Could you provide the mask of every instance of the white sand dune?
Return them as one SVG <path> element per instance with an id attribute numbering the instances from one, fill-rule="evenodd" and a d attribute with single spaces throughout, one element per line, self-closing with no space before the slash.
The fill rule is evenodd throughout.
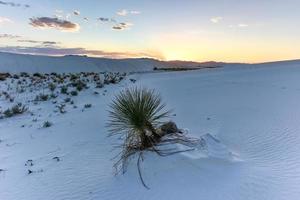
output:
<path id="1" fill-rule="evenodd" d="M 84 71 L 88 72 L 93 71 L 117 71 L 121 72 L 132 71 L 148 71 L 152 70 L 154 66 L 158 65 L 159 67 L 160 62 L 155 60 L 149 59 L 122 59 L 118 60 L 114 59 L 98 58 L 93 58 L 81 56 L 70 56 L 56 57 L 46 56 L 28 55 L 16 54 L 0 52 L 0 70 L 3 72 L 18 72 L 21 70 L 25 72 L 62 72 L 79 72 Z"/>
<path id="2" fill-rule="evenodd" d="M 183 67 L 189 68 L 200 67 L 211 67 L 218 66 L 218 63 L 212 62 L 206 62 L 202 63 L 182 61 L 176 61 L 166 62 L 148 58 L 126 59 L 92 58 L 94 57 L 78 56 L 71 56 L 73 55 L 58 57 L 50 56 L 28 55 L 0 52 L 0 72 L 37 72 L 51 73 L 52 72 L 97 72 L 109 71 L 116 72 L 144 72 L 151 71 L 155 68 L 167 68 L 174 67 L 178 68 Z"/>
<path id="3" fill-rule="evenodd" d="M 91 103 L 94 107 L 83 112 L 79 109 L 69 109 L 65 115 L 54 114 L 51 101 L 31 106 L 31 111 L 40 113 L 37 123 L 32 123 L 32 117 L 28 114 L 12 118 L 0 120 L 0 169 L 4 169 L 0 174 L 0 200 L 37 200 L 68 199 L 72 200 L 91 199 L 111 200 L 115 199 L 130 200 L 151 200 L 164 199 L 181 200 L 185 199 L 228 200 L 254 199 L 259 200 L 298 200 L 300 195 L 300 63 L 295 61 L 292 65 L 283 63 L 263 65 L 234 67 L 199 71 L 144 74 L 134 74 L 130 76 L 138 81 L 134 84 L 127 79 L 119 85 L 110 85 L 98 91 L 108 90 L 105 96 L 92 94 L 93 90 L 87 90 L 73 99 L 80 109 L 86 103 Z M 123 88 L 133 85 L 154 88 L 160 92 L 165 102 L 176 114 L 172 119 L 182 128 L 186 128 L 194 136 L 206 138 L 210 146 L 208 155 L 201 157 L 197 154 L 182 154 L 161 158 L 148 152 L 142 165 L 145 181 L 151 189 L 147 190 L 140 184 L 135 162 L 131 163 L 126 174 L 115 177 L 112 172 L 112 156 L 111 147 L 112 139 L 108 139 L 105 124 L 107 117 L 107 106 L 114 94 Z M 38 172 L 33 174 L 27 175 L 28 166 L 23 166 L 29 158 L 35 162 L 31 169 Z M 40 129 L 41 123 L 46 120 L 53 122 L 54 126 L 47 129 Z M 239 158 L 239 163 L 227 156 L 232 153 Z M 55 162 L 52 158 L 59 155 L 61 162 Z M 0 100 L 0 106 L 5 107 L 7 102 Z"/>

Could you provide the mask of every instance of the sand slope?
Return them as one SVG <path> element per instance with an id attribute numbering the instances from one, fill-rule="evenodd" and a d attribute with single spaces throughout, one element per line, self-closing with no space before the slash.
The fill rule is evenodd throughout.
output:
<path id="1" fill-rule="evenodd" d="M 134 85 L 127 79 L 118 85 L 111 85 L 99 90 L 100 94 L 106 89 L 106 95 L 94 96 L 92 90 L 87 90 L 73 99 L 79 109 L 69 109 L 65 115 L 54 114 L 52 102 L 45 102 L 29 108 L 40 115 L 37 122 L 33 124 L 31 115 L 26 114 L 13 118 L 0 120 L 0 168 L 6 170 L 0 173 L 0 199 L 11 200 L 21 199 L 25 200 L 76 199 L 92 199 L 111 200 L 115 199 L 132 200 L 151 200 L 164 199 L 181 200 L 185 199 L 228 200 L 252 199 L 263 200 L 296 200 L 300 198 L 300 82 L 300 65 L 296 63 L 292 65 L 282 65 L 235 68 L 227 68 L 201 71 L 146 74 L 136 74 L 129 77 L 137 79 L 136 85 L 154 88 L 160 92 L 164 100 L 176 114 L 173 118 L 181 128 L 185 128 L 192 134 L 200 137 L 208 133 L 218 138 L 222 145 L 219 149 L 225 147 L 239 157 L 239 161 L 210 157 L 195 159 L 185 155 L 179 155 L 163 158 L 148 154 L 143 164 L 144 178 L 151 189 L 147 190 L 140 184 L 135 164 L 130 165 L 128 172 L 123 176 L 114 176 L 112 172 L 111 145 L 114 141 L 106 137 L 107 106 L 114 94 L 123 88 Z M 39 173 L 27 174 L 28 167 L 24 165 L 29 158 L 34 162 L 33 170 L 44 170 Z M 53 127 L 41 130 L 40 126 L 47 119 L 54 123 Z M 93 107 L 82 112 L 81 109 L 85 103 L 92 103 Z M 61 162 L 55 162 L 52 158 L 59 155 Z M 6 106 L 6 101 L 0 100 L 0 106 Z"/>

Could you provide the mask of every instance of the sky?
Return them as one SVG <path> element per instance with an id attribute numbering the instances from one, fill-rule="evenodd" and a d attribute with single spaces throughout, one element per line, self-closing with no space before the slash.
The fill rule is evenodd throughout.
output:
<path id="1" fill-rule="evenodd" d="M 300 0 L 152 0 L 16 0 L 0 1 L 0 51 L 57 56 L 71 54 L 115 58 L 148 57 L 165 60 L 213 61 L 254 63 L 281 60 L 300 59 Z"/>

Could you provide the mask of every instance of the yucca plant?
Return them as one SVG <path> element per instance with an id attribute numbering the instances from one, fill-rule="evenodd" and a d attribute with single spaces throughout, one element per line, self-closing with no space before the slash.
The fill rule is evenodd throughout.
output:
<path id="1" fill-rule="evenodd" d="M 141 150 L 151 147 L 156 143 L 159 142 L 160 136 L 155 129 L 164 121 L 161 121 L 170 115 L 170 111 L 165 111 L 165 104 L 163 104 L 159 95 L 153 90 L 137 88 L 133 88 L 131 89 L 127 89 L 123 91 L 115 98 L 110 106 L 111 109 L 110 114 L 110 120 L 108 124 L 110 131 L 111 135 L 117 134 L 121 134 L 123 136 L 127 136 L 130 141 L 138 143 Z"/>
<path id="2" fill-rule="evenodd" d="M 198 141 L 194 139 L 184 136 L 181 132 L 177 133 L 161 133 L 160 125 L 170 116 L 170 111 L 166 109 L 166 105 L 162 101 L 160 95 L 153 90 L 144 88 L 138 88 L 136 87 L 123 90 L 116 96 L 110 106 L 109 115 L 110 119 L 107 125 L 109 130 L 109 136 L 117 136 L 122 141 L 121 145 L 116 146 L 122 149 L 116 156 L 117 161 L 114 165 L 117 173 L 121 171 L 125 174 L 129 158 L 134 155 L 138 154 L 137 165 L 140 178 L 143 185 L 147 188 L 142 177 L 140 166 L 140 162 L 143 161 L 143 152 L 147 151 L 154 152 L 161 156 L 171 155 L 176 153 L 183 152 L 174 148 L 162 148 L 162 146 L 177 143 L 183 144 L 189 146 Z M 186 150 L 192 150 L 191 148 Z"/>

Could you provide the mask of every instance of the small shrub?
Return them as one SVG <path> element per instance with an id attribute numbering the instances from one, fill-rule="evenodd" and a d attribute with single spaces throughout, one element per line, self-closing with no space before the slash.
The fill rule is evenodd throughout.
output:
<path id="1" fill-rule="evenodd" d="M 61 104 L 56 106 L 58 108 L 60 113 L 62 114 L 66 113 L 65 106 L 65 104 Z"/>
<path id="2" fill-rule="evenodd" d="M 91 108 L 92 106 L 92 104 L 86 104 L 85 103 L 84 108 Z"/>
<path id="3" fill-rule="evenodd" d="M 70 79 L 72 81 L 74 81 L 79 78 L 79 75 L 75 74 L 71 74 Z"/>
<path id="4" fill-rule="evenodd" d="M 49 90 L 53 92 L 53 90 L 54 92 L 57 86 L 53 83 L 49 83 L 48 88 L 51 89 Z"/>
<path id="5" fill-rule="evenodd" d="M 79 92 L 80 91 L 83 89 L 83 86 L 81 85 L 77 85 L 76 88 Z"/>
<path id="6" fill-rule="evenodd" d="M 79 80 L 75 82 L 72 82 L 72 86 L 75 87 L 76 87 L 77 90 L 80 91 L 87 87 L 86 83 L 82 82 L 84 81 Z"/>
<path id="7" fill-rule="evenodd" d="M 63 102 L 67 103 L 71 101 L 71 98 L 69 97 L 63 100 L 65 101 Z"/>
<path id="8" fill-rule="evenodd" d="M 11 109 L 7 109 L 3 112 L 4 116 L 4 117 L 9 118 L 13 116 L 13 111 L 12 113 Z"/>
<path id="9" fill-rule="evenodd" d="M 33 76 L 36 77 L 42 78 L 43 76 L 39 73 L 34 73 Z"/>
<path id="10" fill-rule="evenodd" d="M 130 80 L 133 84 L 134 82 L 135 84 L 136 80 L 131 78 Z"/>
<path id="11" fill-rule="evenodd" d="M 50 93 L 50 98 L 54 99 L 57 98 L 57 94 L 56 96 L 53 92 L 51 95 Z"/>
<path id="12" fill-rule="evenodd" d="M 46 120 L 43 124 L 43 128 L 47 128 L 52 126 L 53 124 L 51 122 L 47 121 Z"/>
<path id="13" fill-rule="evenodd" d="M 68 90 L 68 87 L 66 86 L 62 86 L 61 89 L 61 93 L 63 94 L 67 94 Z"/>
<path id="14" fill-rule="evenodd" d="M 12 78 L 15 79 L 19 79 L 19 76 L 16 74 L 14 74 Z"/>
<path id="15" fill-rule="evenodd" d="M 22 77 L 29 77 L 29 74 L 26 72 L 21 72 L 20 75 Z"/>
<path id="16" fill-rule="evenodd" d="M 72 91 L 69 93 L 73 96 L 77 96 L 78 94 L 79 93 L 75 90 L 73 91 Z"/>
<path id="17" fill-rule="evenodd" d="M 34 100 L 37 101 L 47 101 L 48 100 L 50 96 L 48 94 L 44 94 L 40 93 L 42 94 L 37 95 Z"/>
<path id="18" fill-rule="evenodd" d="M 21 104 L 23 103 L 19 103 L 15 105 L 11 108 L 6 109 L 3 113 L 4 117 L 9 118 L 14 116 L 17 115 L 21 114 L 27 111 L 29 109 L 25 106 Z"/>
<path id="19" fill-rule="evenodd" d="M 19 103 L 17 104 L 14 106 L 13 106 L 11 110 L 14 115 L 22 114 L 23 113 L 27 111 L 29 109 L 24 105 L 21 104 L 23 103 Z"/>
<path id="20" fill-rule="evenodd" d="M 97 82 L 96 84 L 96 88 L 103 88 L 104 86 L 101 82 Z"/>
<path id="21" fill-rule="evenodd" d="M 8 78 L 12 76 L 8 73 L 0 73 L 0 81 L 4 81 Z"/>

